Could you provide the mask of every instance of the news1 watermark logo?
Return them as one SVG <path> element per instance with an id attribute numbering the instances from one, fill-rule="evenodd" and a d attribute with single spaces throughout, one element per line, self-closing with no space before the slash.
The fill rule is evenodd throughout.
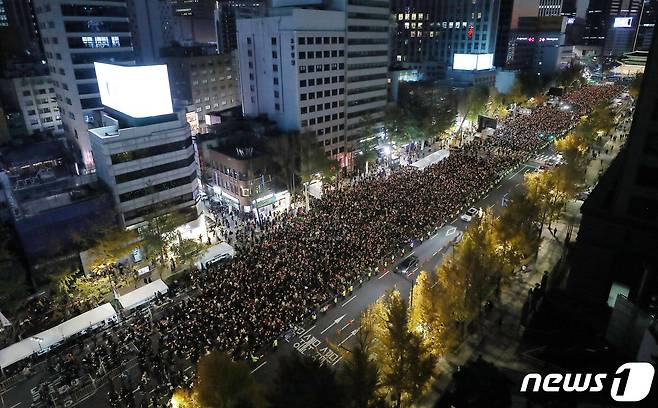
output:
<path id="1" fill-rule="evenodd" d="M 611 397 L 614 401 L 625 402 L 638 402 L 647 397 L 651 390 L 655 369 L 652 364 L 644 362 L 630 362 L 622 365 L 618 368 L 613 376 L 609 378 L 607 373 L 568 373 L 564 374 L 553 373 L 543 376 L 537 373 L 532 373 L 525 376 L 521 386 L 521 392 L 572 392 L 581 393 L 588 392 L 593 393 L 600 392 L 609 387 Z"/>

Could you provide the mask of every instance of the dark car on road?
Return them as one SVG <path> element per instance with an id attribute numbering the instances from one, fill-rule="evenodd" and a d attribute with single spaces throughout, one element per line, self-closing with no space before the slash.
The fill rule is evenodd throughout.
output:
<path id="1" fill-rule="evenodd" d="M 410 255 L 410 256 L 406 258 L 397 265 L 395 269 L 396 272 L 401 274 L 405 274 L 411 271 L 417 266 L 419 262 L 418 258 L 414 255 Z"/>

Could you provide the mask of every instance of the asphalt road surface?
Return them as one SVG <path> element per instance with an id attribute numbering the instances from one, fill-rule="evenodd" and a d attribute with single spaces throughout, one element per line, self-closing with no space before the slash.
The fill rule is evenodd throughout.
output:
<path id="1" fill-rule="evenodd" d="M 329 347 L 330 343 L 346 348 L 351 348 L 359 329 L 359 317 L 361 313 L 383 295 L 387 290 L 398 289 L 404 298 L 408 298 L 412 283 L 420 271 L 434 271 L 441 263 L 444 255 L 451 250 L 451 243 L 458 238 L 468 224 L 457 217 L 440 228 L 435 234 L 415 247 L 412 253 L 419 258 L 419 266 L 402 276 L 390 269 L 373 277 L 360 287 L 354 287 L 353 292 L 342 298 L 324 314 L 318 314 L 317 320 L 308 319 L 304 325 L 296 327 L 285 338 L 279 339 L 278 350 L 271 350 L 262 355 L 257 363 L 252 365 L 252 371 L 259 380 L 268 382 L 275 376 L 279 358 L 288 353 L 298 353 L 316 358 L 318 364 L 325 364 L 338 367 L 342 358 Z M 123 363 L 123 371 L 114 372 L 101 382 L 96 381 L 76 391 L 74 406 L 87 407 L 109 407 L 107 400 L 110 380 L 117 384 L 131 384 L 136 401 L 158 397 L 167 393 L 165 390 L 154 390 L 154 383 L 141 389 L 137 388 L 138 371 L 136 355 L 131 353 L 129 344 L 124 355 L 120 356 Z M 482 198 L 471 206 L 478 208 L 490 208 L 495 212 L 501 211 L 503 198 L 509 191 L 522 182 L 525 173 L 536 170 L 548 160 L 555 157 L 554 147 L 551 145 L 539 152 L 536 156 L 509 172 L 500 182 L 489 191 L 483 193 Z M 33 389 L 43 382 L 52 382 L 53 378 L 44 378 L 44 374 L 36 374 L 16 384 L 7 384 L 0 392 L 0 400 L 1 408 L 26 408 L 31 406 L 33 399 Z M 191 365 L 182 361 L 181 371 L 191 374 Z"/>

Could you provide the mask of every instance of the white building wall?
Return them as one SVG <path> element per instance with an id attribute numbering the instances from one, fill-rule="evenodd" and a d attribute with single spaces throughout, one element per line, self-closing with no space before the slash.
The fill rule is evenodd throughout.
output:
<path id="1" fill-rule="evenodd" d="M 125 227 L 135 225 L 145 220 L 145 216 L 129 216 L 129 212 L 141 209 L 159 210 L 185 208 L 194 205 L 198 192 L 198 164 L 195 160 L 194 148 L 191 142 L 190 129 L 182 113 L 177 120 L 149 125 L 126 128 L 118 128 L 116 124 L 89 130 L 91 144 L 96 164 L 96 174 L 111 190 L 115 201 L 115 205 L 121 214 Z M 128 161 L 113 163 L 112 156 L 126 152 L 133 152 L 140 149 L 152 148 L 178 142 L 182 145 L 174 150 Z M 148 194 L 132 199 L 122 199 L 121 195 L 154 187 L 163 183 L 174 181 L 188 176 L 191 180 L 179 186 Z M 147 171 L 156 167 L 189 160 L 189 164 L 181 165 L 174 169 L 168 169 L 146 176 L 123 182 L 117 177 L 139 171 Z"/>
<path id="2" fill-rule="evenodd" d="M 98 92 L 79 92 L 78 86 L 93 86 L 97 84 L 93 65 L 93 61 L 118 62 L 134 62 L 126 0 L 119 0 L 110 2 L 89 0 L 34 0 L 34 5 L 45 53 L 55 88 L 64 130 L 66 134 L 80 149 L 82 162 L 86 168 L 90 169 L 94 167 L 88 133 L 89 127 L 98 125 L 98 112 L 101 108 Z M 63 15 L 62 6 L 113 7 L 125 10 L 126 17 L 113 15 L 114 12 L 92 16 L 84 15 Z M 69 41 L 82 41 L 83 37 L 92 38 L 93 46 L 69 45 Z M 109 31 L 109 26 L 117 23 L 126 29 Z M 100 47 L 96 39 L 108 39 L 108 47 Z M 88 56 L 92 61 L 79 61 Z M 67 24 L 78 26 L 66 29 Z M 114 36 L 120 41 L 113 41 Z"/>
<path id="3" fill-rule="evenodd" d="M 29 135 L 37 131 L 51 131 L 57 134 L 63 132 L 62 127 L 62 123 L 53 84 L 49 76 L 32 76 L 34 77 L 12 78 L 14 91 L 24 118 L 25 125 Z"/>
<path id="4" fill-rule="evenodd" d="M 344 112 L 346 55 L 345 50 L 345 24 L 344 13 L 338 11 L 294 9 L 288 15 L 238 20 L 237 31 L 241 89 L 244 115 L 253 117 L 264 113 L 284 131 L 295 131 L 314 134 L 317 142 L 322 145 L 328 155 L 335 155 L 344 151 L 345 135 Z"/>

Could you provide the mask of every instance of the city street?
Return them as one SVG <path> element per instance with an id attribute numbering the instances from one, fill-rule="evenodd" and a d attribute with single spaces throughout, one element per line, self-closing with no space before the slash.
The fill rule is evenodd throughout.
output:
<path id="1" fill-rule="evenodd" d="M 263 381 L 268 381 L 275 376 L 279 358 L 289 353 L 295 352 L 316 358 L 319 364 L 327 364 L 339 367 L 341 357 L 331 349 L 330 344 L 349 349 L 353 343 L 359 328 L 358 320 L 361 313 L 380 298 L 387 290 L 398 289 L 404 298 L 408 299 L 412 283 L 420 271 L 433 271 L 441 264 L 445 254 L 450 252 L 451 244 L 463 231 L 467 227 L 467 223 L 458 217 L 440 228 L 433 236 L 405 256 L 413 254 L 419 258 L 419 265 L 407 275 L 401 275 L 392 271 L 385 272 L 364 283 L 362 287 L 342 299 L 324 315 L 320 315 L 316 321 L 308 320 L 305 325 L 296 327 L 289 337 L 280 341 L 277 351 L 264 355 L 254 367 L 252 372 Z M 495 212 L 501 211 L 502 197 L 513 188 L 523 181 L 523 174 L 534 171 L 547 160 L 556 158 L 554 149 L 551 145 L 506 175 L 500 183 L 488 192 L 472 206 L 479 208 L 490 208 Z"/>
<path id="2" fill-rule="evenodd" d="M 278 349 L 274 352 L 266 352 L 252 368 L 257 378 L 267 381 L 272 378 L 276 371 L 278 359 L 287 353 L 296 352 L 317 358 L 319 364 L 340 365 L 340 356 L 329 347 L 330 343 L 346 348 L 350 348 L 359 327 L 358 318 L 361 312 L 374 302 L 388 290 L 396 288 L 407 298 L 413 281 L 421 270 L 434 270 L 441 264 L 443 257 L 450 249 L 451 242 L 460 235 L 468 224 L 457 217 L 440 228 L 432 237 L 416 247 L 412 253 L 419 258 L 419 265 L 406 276 L 395 273 L 389 269 L 365 282 L 361 288 L 355 287 L 352 293 L 341 299 L 324 314 L 319 314 L 316 321 L 307 320 L 305 324 L 297 327 L 284 338 L 280 339 Z M 555 156 L 552 144 L 538 153 L 535 157 L 512 170 L 491 190 L 482 193 L 482 198 L 471 206 L 478 208 L 490 208 L 494 211 L 500 211 L 503 196 L 522 181 L 525 173 L 535 170 L 547 160 Z M 135 400 L 139 401 L 145 398 L 160 397 L 159 393 L 165 390 L 156 391 L 152 386 L 137 388 L 139 372 L 135 347 L 128 345 L 126 353 L 121 356 L 123 370 L 111 372 L 109 376 L 115 384 L 132 384 Z M 33 399 L 32 395 L 33 389 L 43 383 L 56 383 L 58 378 L 44 378 L 43 373 L 30 376 L 27 380 L 14 384 L 9 384 L 0 393 L 2 408 L 16 408 L 29 406 L 27 402 Z M 87 407 L 109 406 L 107 395 L 110 389 L 107 377 L 92 382 L 76 392 L 78 406 Z M 181 372 L 188 373 L 192 367 L 189 362 L 181 361 Z M 162 313 L 163 309 L 159 308 L 152 313 L 156 320 Z M 45 368 L 43 363 L 38 367 L 32 367 L 36 372 L 43 372 Z"/>

